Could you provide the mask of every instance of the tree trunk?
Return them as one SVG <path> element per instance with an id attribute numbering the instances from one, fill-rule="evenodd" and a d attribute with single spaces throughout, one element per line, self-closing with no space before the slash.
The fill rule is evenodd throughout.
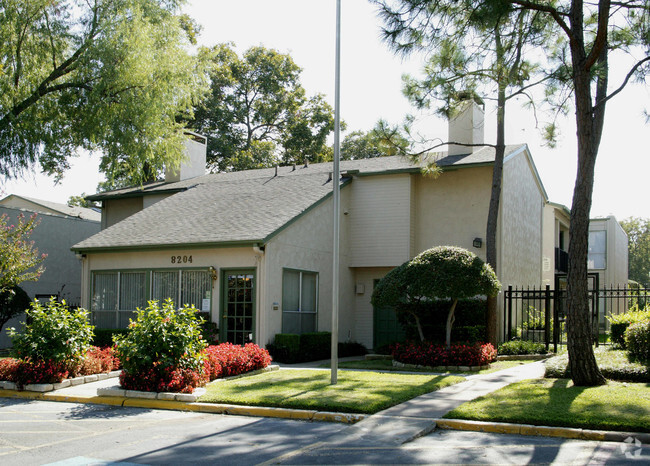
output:
<path id="1" fill-rule="evenodd" d="M 446 324 L 446 346 L 448 350 L 450 348 L 451 340 L 451 332 L 453 323 L 455 319 L 454 313 L 458 300 L 455 298 L 448 313 Z"/>
<path id="2" fill-rule="evenodd" d="M 567 345 L 571 375 L 574 384 L 580 386 L 593 386 L 605 384 L 606 380 L 598 369 L 593 350 L 592 343 L 593 338 L 589 305 L 587 268 L 589 219 L 592 197 L 595 164 L 603 126 L 605 103 L 596 108 L 592 105 L 590 68 L 587 67 L 587 55 L 585 51 L 582 2 L 574 2 L 570 16 L 573 35 L 570 45 L 572 57 L 574 90 L 575 94 L 578 149 L 578 168 L 572 203 L 570 222 L 569 263 L 567 282 Z M 596 83 L 596 103 L 603 97 L 607 86 L 607 47 L 604 46 L 598 60 L 600 73 Z"/>
<path id="3" fill-rule="evenodd" d="M 497 106 L 497 127 L 495 155 L 492 178 L 492 184 L 486 231 L 486 261 L 497 274 L 497 229 L 503 173 L 503 165 L 505 150 L 505 120 L 506 88 L 501 79 L 498 86 Z M 487 298 L 486 334 L 488 342 L 496 347 L 498 343 L 498 336 L 497 325 L 498 321 L 497 304 L 497 296 Z M 495 34 L 497 45 L 497 61 L 502 60 L 503 52 L 500 41 L 500 37 L 497 30 Z"/>
<path id="4" fill-rule="evenodd" d="M 424 334 L 422 329 L 420 320 L 417 314 L 413 313 L 411 314 L 414 316 L 418 333 L 422 342 L 426 341 L 425 340 Z"/>

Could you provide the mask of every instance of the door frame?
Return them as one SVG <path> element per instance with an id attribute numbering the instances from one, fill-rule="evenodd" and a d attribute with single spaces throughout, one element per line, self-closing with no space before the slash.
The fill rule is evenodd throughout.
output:
<path id="1" fill-rule="evenodd" d="M 230 274 L 253 274 L 252 295 L 252 313 L 251 332 L 252 336 L 251 341 L 256 342 L 257 305 L 257 269 L 248 267 L 234 267 L 230 268 L 221 269 L 221 283 L 220 290 L 221 296 L 219 314 L 219 338 L 221 343 L 226 342 L 227 328 L 226 320 L 224 315 L 227 305 L 228 294 L 227 291 L 228 284 L 226 276 Z"/>

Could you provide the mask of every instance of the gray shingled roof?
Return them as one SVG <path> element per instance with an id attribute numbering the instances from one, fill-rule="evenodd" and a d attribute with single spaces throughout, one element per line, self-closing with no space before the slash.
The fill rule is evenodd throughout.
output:
<path id="1" fill-rule="evenodd" d="M 45 200 L 16 195 L 11 195 L 6 197 L 12 196 L 26 200 L 36 205 L 35 209 L 41 206 L 49 210 L 55 211 L 65 216 L 74 217 L 98 222 L 101 221 L 101 213 L 92 209 L 76 206 L 69 206 L 66 204 L 57 203 Z"/>
<path id="2" fill-rule="evenodd" d="M 91 250 L 181 246 L 263 242 L 302 213 L 332 193 L 332 182 L 328 180 L 332 167 L 332 162 L 295 167 L 279 167 L 277 177 L 273 168 L 205 175 L 176 183 L 156 183 L 142 187 L 114 191 L 95 196 L 104 199 L 159 193 L 165 191 L 177 192 L 74 246 L 75 250 L 87 251 Z M 359 176 L 387 173 L 417 171 L 420 167 L 405 158 L 397 156 L 340 162 L 341 172 L 352 171 Z M 468 155 L 451 157 L 441 154 L 436 161 L 440 167 L 456 167 L 493 163 L 495 150 L 484 148 Z M 508 146 L 506 156 L 523 146 Z"/>

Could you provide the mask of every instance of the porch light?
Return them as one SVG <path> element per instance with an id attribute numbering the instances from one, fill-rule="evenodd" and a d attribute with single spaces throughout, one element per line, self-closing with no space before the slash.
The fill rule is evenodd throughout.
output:
<path id="1" fill-rule="evenodd" d="M 482 246 L 482 238 L 478 237 L 473 239 L 473 246 L 476 248 L 481 248 Z"/>
<path id="2" fill-rule="evenodd" d="M 217 271 L 214 266 L 209 266 L 209 270 L 211 277 L 212 280 L 215 281 L 219 278 L 218 277 Z"/>

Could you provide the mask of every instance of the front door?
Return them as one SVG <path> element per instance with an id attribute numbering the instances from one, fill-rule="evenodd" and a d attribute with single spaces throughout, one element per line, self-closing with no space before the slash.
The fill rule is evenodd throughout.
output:
<path id="1" fill-rule="evenodd" d="M 255 293 L 255 270 L 224 270 L 222 277 L 222 297 L 220 338 L 222 342 L 227 342 L 242 345 L 254 341 Z"/>

